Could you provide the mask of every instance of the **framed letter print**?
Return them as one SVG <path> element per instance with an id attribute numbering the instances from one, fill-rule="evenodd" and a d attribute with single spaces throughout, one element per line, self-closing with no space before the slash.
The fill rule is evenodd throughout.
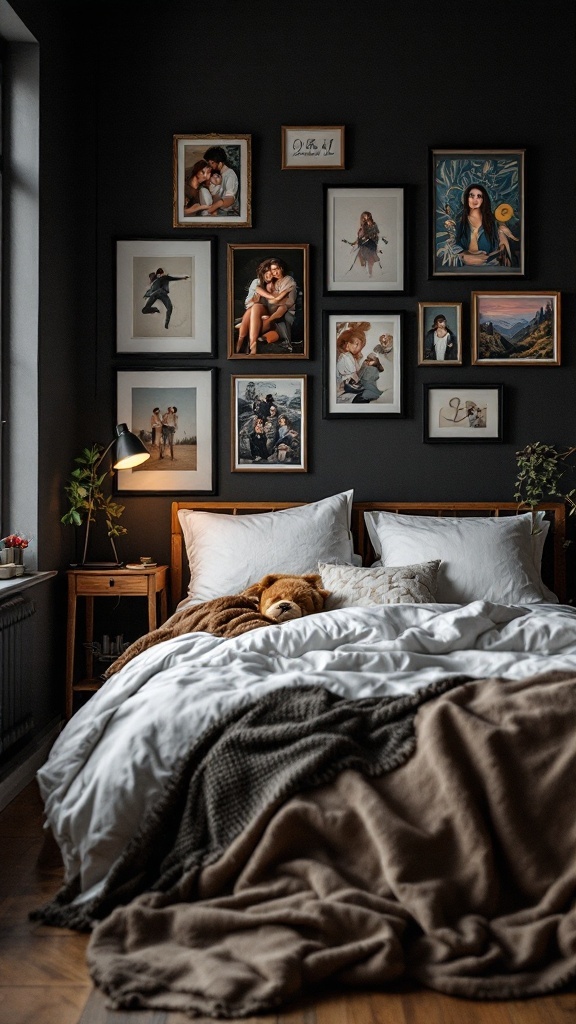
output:
<path id="1" fill-rule="evenodd" d="M 431 277 L 525 277 L 524 168 L 525 149 L 495 150 L 474 149 L 470 150 L 432 149 L 431 154 L 431 255 Z"/>
<path id="2" fill-rule="evenodd" d="M 478 365 L 505 365 L 513 367 L 519 365 L 560 365 L 560 293 L 555 291 L 524 292 L 472 292 L 472 363 Z"/>
<path id="3" fill-rule="evenodd" d="M 372 311 L 334 313 L 325 311 L 323 315 L 324 369 L 324 418 L 391 416 L 401 417 L 402 413 L 403 314 L 399 312 L 376 313 Z"/>
<path id="4" fill-rule="evenodd" d="M 117 493 L 173 492 L 197 494 L 213 494 L 215 490 L 216 439 L 215 434 L 215 369 L 179 370 L 120 370 L 117 375 L 117 422 L 125 422 L 141 439 L 150 452 L 151 458 L 135 468 L 117 471 Z"/>
<path id="5" fill-rule="evenodd" d="M 125 240 L 116 242 L 117 353 L 126 354 L 151 354 L 155 356 L 193 355 L 214 356 L 215 290 L 214 263 L 214 238 L 207 237 L 197 240 Z"/>
<path id="6" fill-rule="evenodd" d="M 424 431 L 423 438 L 425 442 L 501 442 L 503 438 L 502 426 L 503 422 L 502 405 L 503 385 L 497 384 L 462 385 L 458 383 L 438 386 L 424 383 Z"/>
<path id="7" fill-rule="evenodd" d="M 307 472 L 306 375 L 282 376 L 256 374 L 247 376 L 232 376 L 231 386 L 232 472 L 246 471 L 266 473 Z"/>
<path id="8" fill-rule="evenodd" d="M 331 294 L 385 292 L 399 294 L 405 292 L 405 207 L 403 187 L 351 186 L 333 187 L 325 185 L 325 263 L 324 294 Z"/>
<path id="9" fill-rule="evenodd" d="M 418 302 L 418 365 L 440 366 L 445 364 L 462 365 L 462 302 Z"/>
<path id="10" fill-rule="evenodd" d="M 251 135 L 224 135 L 210 134 L 205 135 L 174 135 L 173 140 L 173 227 L 211 228 L 216 227 L 251 227 Z"/>
<path id="11" fill-rule="evenodd" d="M 292 126 L 282 126 L 282 169 L 315 169 L 319 170 L 336 169 L 344 169 L 344 126 L 329 127 L 317 126 L 306 127 Z"/>
<path id="12" fill-rule="evenodd" d="M 309 345 L 308 308 L 309 304 L 308 269 L 309 244 L 228 244 L 227 278 L 228 282 L 228 358 L 309 359 Z"/>

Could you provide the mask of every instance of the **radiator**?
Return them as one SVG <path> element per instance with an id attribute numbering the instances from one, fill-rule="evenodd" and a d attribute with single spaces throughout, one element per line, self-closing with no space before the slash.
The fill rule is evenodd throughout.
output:
<path id="1" fill-rule="evenodd" d="M 33 646 L 33 628 L 32 617 L 36 610 L 34 602 L 19 594 L 0 603 L 0 759 L 8 752 L 33 728 L 32 701 L 30 679 L 30 673 L 33 662 L 32 656 Z"/>

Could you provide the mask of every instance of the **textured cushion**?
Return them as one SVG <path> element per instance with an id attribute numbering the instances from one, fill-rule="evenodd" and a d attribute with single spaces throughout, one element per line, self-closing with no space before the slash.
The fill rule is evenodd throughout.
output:
<path id="1" fill-rule="evenodd" d="M 540 567 L 545 532 L 532 535 L 532 513 L 508 517 L 442 517 L 407 515 L 376 511 L 365 513 L 365 521 L 372 544 L 384 566 L 411 564 L 435 558 L 442 559 L 438 577 L 437 600 L 441 603 L 463 604 L 476 600 L 487 600 L 495 603 L 514 604 L 537 603 L 545 601 L 557 602 L 557 597 L 541 582 Z M 537 528 L 543 529 L 542 517 L 539 513 Z"/>
<path id="2" fill-rule="evenodd" d="M 354 556 L 350 525 L 353 491 L 349 490 L 309 504 L 269 513 L 232 515 L 180 509 L 178 514 L 184 537 L 191 575 L 187 600 L 204 601 L 220 596 L 237 594 L 269 573 L 309 574 L 317 572 L 318 561 L 352 563 Z"/>
<path id="3" fill-rule="evenodd" d="M 343 607 L 406 603 L 435 603 L 438 572 L 440 564 L 439 559 L 428 562 L 412 565 L 394 567 L 358 568 L 346 565 L 318 563 L 318 571 L 322 578 L 322 586 L 332 592 L 325 604 L 325 610 Z"/>

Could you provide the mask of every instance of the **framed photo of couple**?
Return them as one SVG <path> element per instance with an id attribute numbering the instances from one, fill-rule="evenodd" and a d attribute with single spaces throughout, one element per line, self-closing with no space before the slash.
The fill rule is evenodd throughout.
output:
<path id="1" fill-rule="evenodd" d="M 118 470 L 115 476 L 116 493 L 165 493 L 214 494 L 216 486 L 216 368 L 191 370 L 173 369 L 119 370 L 117 377 L 117 422 L 127 423 L 129 427 L 142 441 L 151 455 L 148 460 L 132 469 Z"/>
<path id="2" fill-rule="evenodd" d="M 270 359 L 309 359 L 309 244 L 280 244 L 229 244 L 227 260 L 228 316 L 228 359 L 251 359 L 255 357 Z"/>
<path id="3" fill-rule="evenodd" d="M 191 135 L 173 135 L 173 227 L 211 228 L 217 227 L 251 227 L 251 134 L 226 135 L 209 134 Z"/>
<path id="4" fill-rule="evenodd" d="M 525 149 L 430 149 L 431 211 L 430 222 L 430 277 L 495 277 L 505 278 L 525 276 Z"/>
<path id="5" fill-rule="evenodd" d="M 324 312 L 323 338 L 324 350 L 323 365 L 324 369 L 323 406 L 323 418 L 371 418 L 377 416 L 392 416 L 399 417 L 403 415 L 403 312 L 351 311 L 340 313 Z"/>
<path id="6" fill-rule="evenodd" d="M 233 376 L 231 383 L 231 430 L 232 472 L 253 472 L 266 473 L 307 472 L 306 375 L 280 376 L 269 374 L 253 374 L 246 376 Z"/>
<path id="7" fill-rule="evenodd" d="M 405 189 L 401 186 L 347 186 L 335 187 L 324 185 L 325 218 L 325 246 L 324 295 L 354 293 L 358 294 L 383 293 L 402 294 L 406 291 Z"/>

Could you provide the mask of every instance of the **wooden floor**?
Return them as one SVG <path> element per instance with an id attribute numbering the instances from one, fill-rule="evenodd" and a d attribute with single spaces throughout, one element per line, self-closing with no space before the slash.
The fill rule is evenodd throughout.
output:
<path id="1" fill-rule="evenodd" d="M 174 1013 L 136 1011 L 121 1013 L 107 1010 L 103 997 L 92 989 L 85 963 L 85 953 L 88 937 L 71 931 L 38 925 L 28 921 L 28 912 L 46 901 L 56 892 L 62 881 L 62 867 L 58 851 L 52 840 L 42 836 L 42 805 L 34 782 L 0 814 L 0 1024 L 190 1024 L 190 1018 Z M 428 991 L 396 991 L 385 993 L 353 993 L 325 996 L 293 1006 L 285 1012 L 244 1020 L 244 1024 L 569 1024 L 576 1021 L 576 992 L 514 1002 L 478 1003 L 447 997 Z M 214 1024 L 214 1018 L 196 1018 L 197 1024 Z"/>

